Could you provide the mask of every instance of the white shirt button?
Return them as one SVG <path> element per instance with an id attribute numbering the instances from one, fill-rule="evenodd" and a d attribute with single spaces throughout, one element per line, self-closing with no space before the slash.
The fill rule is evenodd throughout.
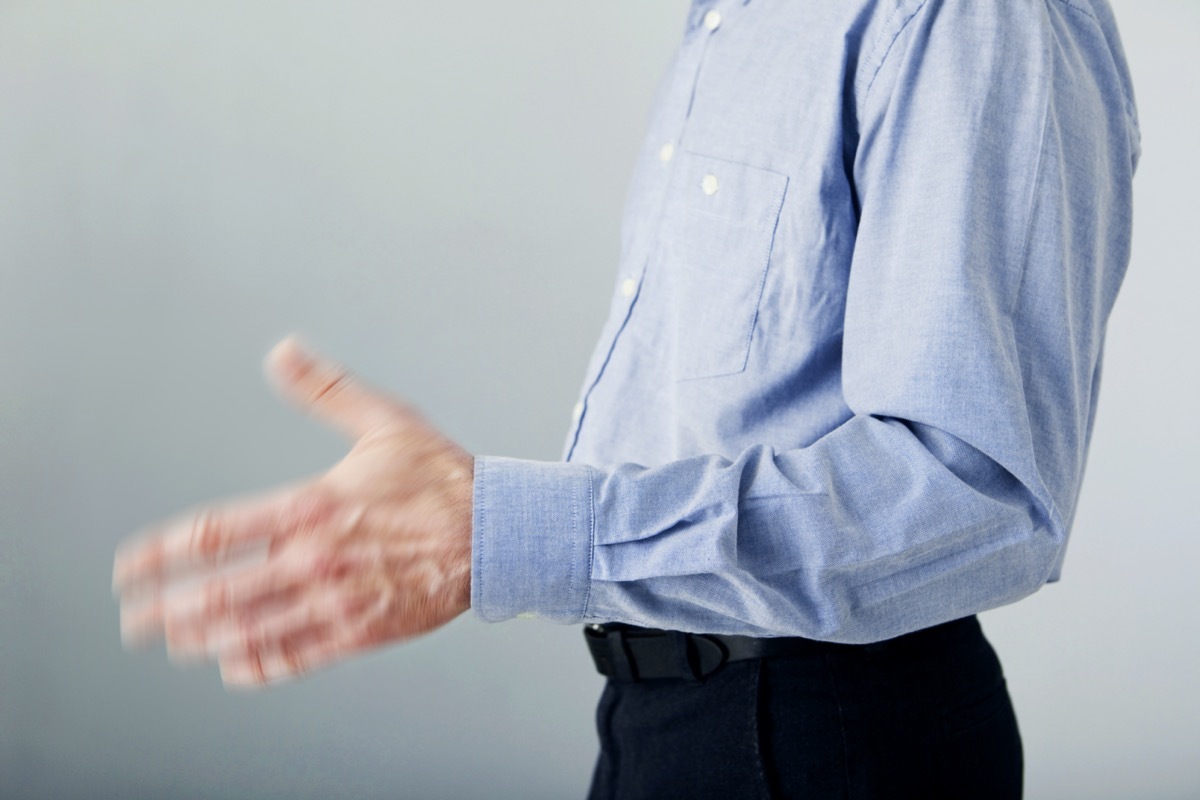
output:
<path id="1" fill-rule="evenodd" d="M 658 155 L 661 162 L 666 163 L 673 159 L 674 151 L 674 144 L 671 142 L 667 142 L 661 146 Z"/>
<path id="2" fill-rule="evenodd" d="M 572 410 L 572 421 L 578 421 L 581 417 L 584 410 L 584 405 L 581 401 L 575 404 Z"/>
<path id="3" fill-rule="evenodd" d="M 620 289 L 621 294 L 626 298 L 630 298 L 635 294 L 637 287 L 637 283 L 635 279 L 631 278 L 626 278 L 622 283 Z"/>
<path id="4" fill-rule="evenodd" d="M 715 9 L 711 9 L 703 16 L 703 25 L 710 31 L 715 31 L 719 26 L 721 22 L 721 15 L 719 11 Z"/>
<path id="5" fill-rule="evenodd" d="M 717 177 L 712 174 L 706 174 L 701 181 L 701 188 L 704 194 L 711 196 L 718 192 L 719 184 Z"/>

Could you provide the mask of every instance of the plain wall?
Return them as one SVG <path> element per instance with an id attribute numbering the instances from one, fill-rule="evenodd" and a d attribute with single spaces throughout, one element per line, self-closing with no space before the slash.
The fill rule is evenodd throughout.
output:
<path id="1" fill-rule="evenodd" d="M 322 470 L 344 454 L 343 440 L 276 400 L 261 377 L 260 359 L 276 340 L 293 329 L 379 386 L 408 397 L 472 452 L 555 460 L 612 287 L 621 203 L 656 81 L 678 41 L 688 0 L 377 2 L 0 0 L 0 797 L 558 798 L 583 795 L 596 752 L 591 713 L 600 688 L 577 629 L 530 621 L 486 625 L 467 615 L 436 634 L 259 694 L 227 694 L 213 668 L 175 669 L 159 648 L 135 655 L 121 650 L 109 581 L 114 545 L 142 524 L 203 501 L 260 489 Z M 1028 798 L 1179 798 L 1200 796 L 1200 640 L 1195 633 L 1200 522 L 1196 515 L 1200 232 L 1196 211 L 1200 5 L 1192 0 L 1116 0 L 1145 130 L 1132 265 L 1110 326 L 1105 377 L 1088 474 L 1062 581 L 1014 606 L 982 616 L 1004 663 L 1025 736 Z"/>

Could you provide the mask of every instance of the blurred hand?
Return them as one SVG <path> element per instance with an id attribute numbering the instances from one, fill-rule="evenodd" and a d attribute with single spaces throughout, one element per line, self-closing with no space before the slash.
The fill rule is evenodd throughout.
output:
<path id="1" fill-rule="evenodd" d="M 473 457 L 436 431 L 404 404 L 361 384 L 339 367 L 311 356 L 289 337 L 268 355 L 267 370 L 285 396 L 350 437 L 354 444 L 347 456 L 325 474 L 253 500 L 212 506 L 160 525 L 117 550 L 113 582 L 120 599 L 122 638 L 132 645 L 164 634 L 171 657 L 181 660 L 217 658 L 226 686 L 255 686 L 291 677 L 370 648 L 411 637 L 443 625 L 469 608 Z M 259 560 L 237 569 L 238 563 L 256 553 Z"/>

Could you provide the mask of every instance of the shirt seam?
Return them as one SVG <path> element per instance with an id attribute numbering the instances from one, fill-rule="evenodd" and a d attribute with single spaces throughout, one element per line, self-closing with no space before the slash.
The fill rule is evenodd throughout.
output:
<path id="1" fill-rule="evenodd" d="M 1007 317 L 1010 339 L 1015 350 L 1018 346 L 1018 338 L 1014 329 L 1014 318 L 1019 304 L 1028 270 L 1033 240 L 1033 221 L 1040 192 L 1046 178 L 1046 154 L 1050 129 L 1050 111 L 1053 95 L 1052 76 L 1048 76 L 1045 88 L 1037 161 L 1023 221 L 1024 233 L 1020 263 L 1020 271 L 1008 311 Z M 1052 533 L 1062 530 L 1062 519 L 1053 495 L 1048 489 L 1037 465 L 1035 455 L 1033 477 L 1037 485 L 1029 485 L 1029 491 L 1044 505 Z M 1048 40 L 1050 35 L 1047 31 L 1043 45 L 1049 61 L 1051 44 Z M 1067 6 L 1073 8 L 1066 0 L 1058 0 Z M 1033 444 L 1030 440 L 1029 445 L 1032 453 Z M 1018 377 L 1018 383 L 1024 382 Z M 1037 533 L 1036 527 L 1032 535 Z"/>
<path id="2" fill-rule="evenodd" d="M 593 580 L 592 580 L 594 565 L 596 516 L 595 511 L 593 471 L 589 466 L 586 473 L 588 480 L 588 502 L 589 514 L 587 560 L 587 572 L 584 601 L 581 612 L 581 619 L 589 618 L 589 612 Z"/>
<path id="3" fill-rule="evenodd" d="M 567 612 L 572 611 L 574 604 L 572 596 L 575 590 L 575 578 L 577 566 L 577 561 L 573 558 L 568 559 L 567 580 L 567 601 L 564 605 Z M 578 503 L 573 501 L 570 508 L 571 522 L 571 533 L 573 537 L 578 536 L 580 526 L 579 521 L 580 508 Z"/>
<path id="4" fill-rule="evenodd" d="M 1047 141 L 1050 128 L 1049 123 L 1052 87 L 1046 86 L 1045 96 L 1041 111 L 1041 126 L 1037 159 L 1029 196 L 1027 200 L 1023 223 L 1024 233 L 1020 261 L 1020 272 L 1008 310 L 1009 320 L 1014 315 L 1021 296 L 1028 267 L 1033 237 L 1033 221 L 1034 211 L 1045 177 L 1045 155 L 1047 148 Z"/>
<path id="5" fill-rule="evenodd" d="M 1078 12 L 1090 18 L 1099 26 L 1099 21 L 1098 19 L 1091 10 L 1075 4 L 1072 0 L 1056 0 L 1061 4 Z"/>
<path id="6" fill-rule="evenodd" d="M 890 55 L 895 43 L 911 21 L 926 4 L 927 0 L 921 0 L 896 27 L 889 37 L 887 32 L 897 17 L 906 11 L 903 5 L 898 5 L 889 16 L 884 26 L 884 30 L 876 40 L 871 56 L 871 62 L 874 63 L 874 68 L 864 88 L 859 89 L 863 102 L 869 96 L 878 75 Z"/>
<path id="7" fill-rule="evenodd" d="M 758 320 L 761 310 L 762 299 L 771 265 L 777 258 L 775 251 L 775 242 L 782 213 L 782 209 L 786 201 L 789 179 L 785 174 L 779 200 L 774 211 L 774 222 L 770 234 L 770 239 L 767 250 L 766 262 L 761 273 L 755 300 L 755 309 L 749 332 L 745 338 L 744 349 L 744 355 L 740 372 L 745 370 L 748 364 L 754 335 L 758 325 Z"/>
<path id="8" fill-rule="evenodd" d="M 1099 19 L 1092 10 L 1076 4 L 1070 0 L 1056 0 L 1062 5 L 1088 18 L 1098 29 L 1102 37 L 1107 42 L 1108 38 Z M 1121 94 L 1126 114 L 1135 129 L 1139 129 L 1136 117 L 1136 108 L 1132 98 L 1127 91 L 1123 81 L 1116 81 Z"/>
<path id="9" fill-rule="evenodd" d="M 485 601 L 484 584 L 485 571 L 483 567 L 485 550 L 483 542 L 486 531 L 485 521 L 487 508 L 486 499 L 486 466 L 481 459 L 476 462 L 475 473 L 477 482 L 479 535 L 475 537 L 475 545 L 478 549 L 478 559 L 475 564 L 478 571 L 477 579 L 478 597 L 481 606 L 480 615 L 484 620 L 489 620 L 487 605 Z"/>

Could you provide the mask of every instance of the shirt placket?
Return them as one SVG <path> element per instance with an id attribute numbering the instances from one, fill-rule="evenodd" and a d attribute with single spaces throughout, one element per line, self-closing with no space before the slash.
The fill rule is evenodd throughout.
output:
<path id="1" fill-rule="evenodd" d="M 665 100 L 667 112 L 659 116 L 648 136 L 648 142 L 659 142 L 655 154 L 657 176 L 645 183 L 645 191 L 654 195 L 648 205 L 655 210 L 652 224 L 640 225 L 625 262 L 626 268 L 618 280 L 614 305 L 604 330 L 604 354 L 585 381 L 585 390 L 572 411 L 572 425 L 565 460 L 570 461 L 576 449 L 592 393 L 607 368 L 617 342 L 629 322 L 643 283 L 654 236 L 662 218 L 667 187 L 671 181 L 677 153 L 683 147 L 687 125 L 711 40 L 724 24 L 733 7 L 745 5 L 749 0 L 694 0 L 688 13 L 684 38 L 672 68 L 671 86 Z"/>

